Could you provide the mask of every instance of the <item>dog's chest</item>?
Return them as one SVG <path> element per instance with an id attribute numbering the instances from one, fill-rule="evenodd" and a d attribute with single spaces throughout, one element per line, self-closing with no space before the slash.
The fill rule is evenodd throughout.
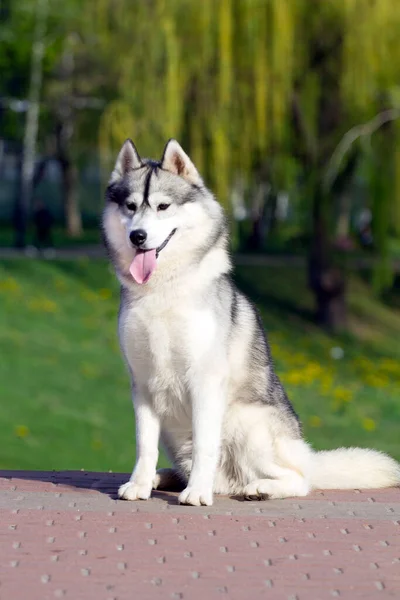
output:
<path id="1" fill-rule="evenodd" d="M 184 307 L 144 307 L 134 308 L 125 314 L 120 325 L 120 333 L 122 345 L 129 364 L 132 370 L 135 382 L 147 390 L 158 412 L 167 415 L 190 411 L 188 404 L 190 383 L 189 379 L 194 357 L 199 350 L 199 339 L 204 333 L 204 319 L 198 311 L 188 309 Z"/>

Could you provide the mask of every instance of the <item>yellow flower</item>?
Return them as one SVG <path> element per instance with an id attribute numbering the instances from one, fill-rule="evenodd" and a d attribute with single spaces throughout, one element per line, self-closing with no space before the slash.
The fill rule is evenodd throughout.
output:
<path id="1" fill-rule="evenodd" d="M 98 437 L 94 437 L 91 442 L 91 448 L 94 450 L 98 450 L 102 449 L 103 445 L 103 444 L 100 438 Z"/>
<path id="2" fill-rule="evenodd" d="M 80 370 L 83 375 L 89 379 L 92 379 L 98 376 L 98 371 L 96 367 L 88 363 L 83 363 Z"/>
<path id="3" fill-rule="evenodd" d="M 83 326 L 88 329 L 94 329 L 98 328 L 98 321 L 94 318 L 92 316 L 90 317 L 86 317 L 81 320 Z"/>
<path id="4" fill-rule="evenodd" d="M 290 371 L 283 376 L 283 380 L 290 384 L 297 385 L 301 383 L 302 381 L 302 373 L 299 371 Z"/>
<path id="5" fill-rule="evenodd" d="M 330 393 L 333 382 L 333 375 L 331 372 L 327 371 L 323 372 L 320 378 L 320 382 L 321 386 L 320 389 L 322 394 L 326 394 Z"/>
<path id="6" fill-rule="evenodd" d="M 380 365 L 379 365 L 382 370 L 387 372 L 391 374 L 400 375 L 400 361 L 388 358 L 384 358 L 386 359 L 381 360 Z"/>
<path id="7" fill-rule="evenodd" d="M 0 282 L 0 291 L 8 292 L 12 294 L 19 293 L 21 288 L 19 284 L 15 279 L 11 277 L 8 277 L 1 281 Z"/>
<path id="8" fill-rule="evenodd" d="M 103 288 L 99 290 L 99 295 L 102 299 L 106 300 L 111 298 L 112 294 L 111 290 L 107 288 Z"/>
<path id="9" fill-rule="evenodd" d="M 29 310 L 36 312 L 40 312 L 55 313 L 58 309 L 57 305 L 54 301 L 47 298 L 38 298 L 36 299 L 31 299 L 27 304 Z"/>
<path id="10" fill-rule="evenodd" d="M 370 418 L 365 418 L 363 419 L 362 420 L 362 427 L 367 431 L 374 431 L 376 428 L 376 424 L 374 420 Z"/>
<path id="11" fill-rule="evenodd" d="M 333 395 L 335 399 L 336 400 L 337 400 L 341 403 L 347 403 L 351 401 L 353 396 L 352 392 L 348 389 L 340 386 L 335 389 L 334 390 Z"/>
<path id="12" fill-rule="evenodd" d="M 28 436 L 29 434 L 29 430 L 27 426 L 23 425 L 17 425 L 15 428 L 14 432 L 16 436 L 20 438 L 24 438 Z"/>
<path id="13" fill-rule="evenodd" d="M 64 291 L 67 289 L 67 285 L 64 279 L 60 278 L 61 277 L 56 277 L 54 280 L 54 284 L 55 288 L 59 291 Z"/>
<path id="14" fill-rule="evenodd" d="M 354 361 L 354 365 L 365 371 L 372 371 L 375 367 L 373 362 L 365 357 L 359 356 L 361 357 L 357 357 Z"/>
<path id="15" fill-rule="evenodd" d="M 365 383 L 366 383 L 372 387 L 381 388 L 385 387 L 389 384 L 389 380 L 387 376 L 382 374 L 376 373 L 370 373 L 366 375 L 364 379 Z"/>
<path id="16" fill-rule="evenodd" d="M 294 365 L 296 363 L 301 365 L 306 363 L 307 359 L 307 357 L 302 353 L 296 353 L 291 356 L 291 361 Z"/>
<path id="17" fill-rule="evenodd" d="M 322 423 L 322 421 L 320 417 L 315 415 L 311 415 L 309 419 L 309 423 L 311 427 L 321 427 Z"/>
<path id="18" fill-rule="evenodd" d="M 80 294 L 83 300 L 85 300 L 88 302 L 95 302 L 99 300 L 99 297 L 95 292 L 91 291 L 93 290 L 83 289 Z"/>

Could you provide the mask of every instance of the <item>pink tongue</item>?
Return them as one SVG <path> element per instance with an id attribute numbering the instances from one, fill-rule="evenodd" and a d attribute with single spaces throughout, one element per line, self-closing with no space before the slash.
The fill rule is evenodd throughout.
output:
<path id="1" fill-rule="evenodd" d="M 141 284 L 146 283 L 152 274 L 156 267 L 156 249 L 151 250 L 143 251 L 138 250 L 130 266 L 130 273 L 137 283 Z"/>

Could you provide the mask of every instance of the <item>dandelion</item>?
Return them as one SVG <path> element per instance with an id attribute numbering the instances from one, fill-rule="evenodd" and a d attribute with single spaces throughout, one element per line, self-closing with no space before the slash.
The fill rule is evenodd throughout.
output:
<path id="1" fill-rule="evenodd" d="M 296 353 L 291 356 L 291 363 L 294 364 L 305 364 L 307 360 L 307 357 L 302 353 Z"/>
<path id="2" fill-rule="evenodd" d="M 365 357 L 360 356 L 356 358 L 353 362 L 354 366 L 359 368 L 364 371 L 370 372 L 374 370 L 375 366 L 373 362 Z"/>
<path id="3" fill-rule="evenodd" d="M 28 427 L 25 425 L 17 425 L 14 430 L 15 435 L 20 438 L 24 438 L 28 436 L 30 432 L 29 431 Z"/>
<path id="4" fill-rule="evenodd" d="M 107 288 L 103 288 L 99 290 L 99 295 L 103 300 L 107 300 L 111 298 L 112 297 L 112 293 L 110 289 Z"/>
<path id="5" fill-rule="evenodd" d="M 96 451 L 100 450 L 103 448 L 103 444 L 102 440 L 98 437 L 94 437 L 91 442 L 91 448 Z"/>
<path id="6" fill-rule="evenodd" d="M 28 309 L 34 312 L 38 312 L 53 313 L 57 312 L 58 308 L 56 303 L 54 301 L 47 298 L 38 298 L 36 299 L 32 299 L 28 301 L 27 305 Z"/>
<path id="7" fill-rule="evenodd" d="M 80 294 L 82 299 L 90 303 L 96 302 L 99 300 L 99 296 L 91 290 L 83 289 Z"/>
<path id="8" fill-rule="evenodd" d="M 54 287 L 55 287 L 57 291 L 64 291 L 67 289 L 67 285 L 64 279 L 60 278 L 61 277 L 56 277 L 54 280 Z"/>
<path id="9" fill-rule="evenodd" d="M 98 371 L 96 367 L 88 363 L 83 363 L 80 370 L 81 372 L 86 378 L 91 379 L 97 377 L 98 373 Z"/>
<path id="10" fill-rule="evenodd" d="M 19 284 L 15 279 L 11 277 L 8 277 L 1 281 L 0 282 L 0 291 L 7 293 L 14 294 L 18 293 L 21 289 Z"/>
<path id="11" fill-rule="evenodd" d="M 387 376 L 383 374 L 380 374 L 376 372 L 372 373 L 370 373 L 365 376 L 364 380 L 366 384 L 376 388 L 383 388 L 389 385 L 389 380 Z"/>
<path id="12" fill-rule="evenodd" d="M 399 361 L 392 359 L 386 358 L 382 360 L 381 360 L 379 364 L 379 368 L 381 372 L 383 371 L 385 375 L 387 375 L 396 378 L 400 378 L 400 361 Z"/>
<path id="13" fill-rule="evenodd" d="M 117 354 L 119 354 L 121 350 L 118 342 L 114 340 L 113 339 L 110 343 L 110 347 L 113 352 Z"/>
<path id="14" fill-rule="evenodd" d="M 98 322 L 95 318 L 91 317 L 86 317 L 81 320 L 83 326 L 88 329 L 94 329 L 98 328 Z"/>
<path id="15" fill-rule="evenodd" d="M 349 389 L 342 387 L 338 386 L 340 387 L 335 388 L 333 394 L 334 398 L 339 401 L 343 403 L 347 403 L 352 401 L 353 395 L 351 391 Z"/>
<path id="16" fill-rule="evenodd" d="M 388 358 L 387 358 L 380 360 L 380 367 L 385 370 L 397 372 L 400 370 L 400 362 L 396 360 Z"/>
<path id="17" fill-rule="evenodd" d="M 310 426 L 315 428 L 320 427 L 321 427 L 322 423 L 322 421 L 320 417 L 316 415 L 312 415 L 311 417 L 310 415 L 309 422 Z"/>
<path id="18" fill-rule="evenodd" d="M 375 430 L 376 428 L 376 422 L 371 418 L 363 418 L 362 421 L 362 426 L 366 431 L 371 432 Z"/>
<path id="19" fill-rule="evenodd" d="M 332 386 L 333 382 L 333 375 L 330 371 L 327 371 L 323 372 L 320 378 L 320 389 L 321 393 L 326 395 L 330 393 L 331 391 Z"/>
<path id="20" fill-rule="evenodd" d="M 293 385 L 299 385 L 303 383 L 304 381 L 304 376 L 303 372 L 298 370 L 293 370 L 295 371 L 290 371 L 283 376 L 283 380 L 287 383 Z"/>

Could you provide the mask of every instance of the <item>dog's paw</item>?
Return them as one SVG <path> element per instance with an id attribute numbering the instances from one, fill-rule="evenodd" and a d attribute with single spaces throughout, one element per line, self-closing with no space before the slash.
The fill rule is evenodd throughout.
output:
<path id="1" fill-rule="evenodd" d="M 133 501 L 136 500 L 146 500 L 150 498 L 152 486 L 151 483 L 148 485 L 138 484 L 133 481 L 129 481 L 121 486 L 118 491 L 118 497 L 121 499 Z"/>
<path id="2" fill-rule="evenodd" d="M 267 480 L 256 480 L 247 485 L 244 489 L 244 499 L 249 501 L 256 500 L 268 500 L 270 497 L 270 493 L 271 491 L 268 486 L 270 482 Z"/>
<path id="3" fill-rule="evenodd" d="M 211 506 L 213 503 L 213 497 L 212 490 L 202 489 L 197 488 L 188 486 L 179 496 L 178 500 L 180 504 L 196 506 Z"/>

